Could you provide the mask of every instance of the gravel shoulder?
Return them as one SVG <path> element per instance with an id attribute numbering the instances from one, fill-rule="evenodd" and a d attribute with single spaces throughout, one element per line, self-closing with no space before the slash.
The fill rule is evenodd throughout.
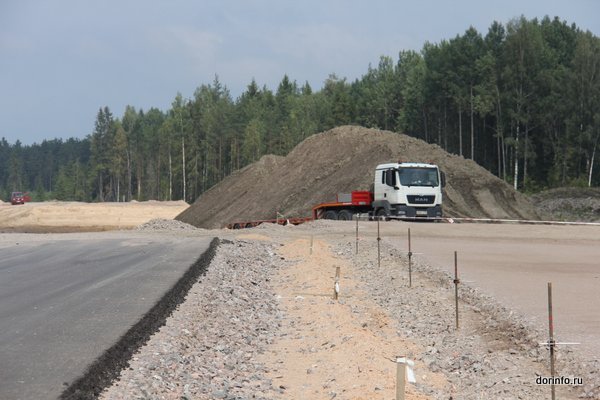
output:
<path id="1" fill-rule="evenodd" d="M 101 399 L 252 399 L 323 398 L 354 399 L 392 398 L 395 390 L 395 357 L 404 355 L 415 360 L 417 383 L 407 387 L 407 399 L 468 399 L 497 398 L 548 399 L 551 388 L 534 384 L 537 376 L 549 376 L 547 350 L 537 344 L 540 334 L 531 324 L 479 290 L 461 286 L 461 328 L 454 328 L 454 288 L 447 273 L 420 262 L 414 263 L 413 287 L 408 288 L 407 257 L 394 241 L 381 240 L 381 267 L 377 266 L 377 242 L 362 232 L 356 256 L 354 233 L 349 224 L 318 221 L 297 227 L 263 226 L 246 231 L 210 231 L 224 240 L 210 266 L 166 323 L 133 357 L 129 365 L 111 387 L 102 394 Z M 584 377 L 584 387 L 558 386 L 559 397 L 565 399 L 598 398 L 598 361 L 583 364 L 568 350 L 558 350 L 558 374 Z M 335 267 L 341 267 L 340 301 L 332 299 Z"/>

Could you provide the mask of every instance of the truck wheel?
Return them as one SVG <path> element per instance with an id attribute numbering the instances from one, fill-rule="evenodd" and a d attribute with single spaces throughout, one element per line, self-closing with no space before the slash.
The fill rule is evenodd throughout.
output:
<path id="1" fill-rule="evenodd" d="M 251 228 L 253 227 L 252 223 L 246 223 L 245 226 L 245 228 Z"/>
<path id="2" fill-rule="evenodd" d="M 239 223 L 236 223 L 233 225 L 233 229 L 241 229 L 241 227 Z"/>
<path id="3" fill-rule="evenodd" d="M 352 211 L 348 210 L 341 210 L 338 215 L 338 220 L 349 221 L 350 221 L 353 219 L 353 215 Z"/>
<path id="4" fill-rule="evenodd" d="M 324 215 L 324 219 L 334 220 L 338 220 L 338 215 L 337 211 L 333 210 L 327 210 Z"/>

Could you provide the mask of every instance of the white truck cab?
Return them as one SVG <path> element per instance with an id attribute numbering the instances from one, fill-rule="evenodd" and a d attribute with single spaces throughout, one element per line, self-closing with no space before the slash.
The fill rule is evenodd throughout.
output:
<path id="1" fill-rule="evenodd" d="M 389 163 L 377 165 L 374 182 L 374 200 L 372 205 L 374 215 L 381 216 L 390 216 L 414 218 L 414 217 L 437 218 L 442 217 L 442 188 L 445 184 L 444 174 L 440 171 L 437 165 L 425 163 Z"/>

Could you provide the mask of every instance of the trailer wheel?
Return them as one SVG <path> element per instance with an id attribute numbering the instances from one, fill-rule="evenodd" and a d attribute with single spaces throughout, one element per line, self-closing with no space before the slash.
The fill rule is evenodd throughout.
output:
<path id="1" fill-rule="evenodd" d="M 376 215 L 378 219 L 383 220 L 389 220 L 387 210 L 386 212 L 385 208 L 381 208 L 377 210 Z"/>
<path id="2" fill-rule="evenodd" d="M 341 210 L 338 215 L 338 220 L 346 221 L 350 221 L 353 219 L 353 215 L 352 211 L 348 210 Z"/>
<path id="3" fill-rule="evenodd" d="M 235 223 L 233 226 L 233 229 L 239 229 L 241 228 L 239 223 Z"/>
<path id="4" fill-rule="evenodd" d="M 245 228 L 251 228 L 253 227 L 252 223 L 246 223 L 245 226 Z"/>
<path id="5" fill-rule="evenodd" d="M 333 220 L 338 220 L 338 215 L 337 211 L 333 210 L 329 210 L 324 213 L 324 219 Z"/>

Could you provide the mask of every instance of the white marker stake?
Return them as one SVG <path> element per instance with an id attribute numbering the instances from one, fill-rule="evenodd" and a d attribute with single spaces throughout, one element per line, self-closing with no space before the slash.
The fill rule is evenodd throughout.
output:
<path id="1" fill-rule="evenodd" d="M 416 381 L 413 369 L 414 365 L 413 361 L 408 359 L 405 357 L 397 357 L 396 361 L 397 365 L 397 381 L 396 400 L 405 400 L 405 384 L 408 379 L 408 383 L 416 383 Z"/>
<path id="2" fill-rule="evenodd" d="M 340 279 L 340 266 L 336 267 L 336 271 L 334 285 L 334 294 L 333 296 L 334 300 L 338 300 L 339 297 L 340 287 L 339 283 Z"/>

